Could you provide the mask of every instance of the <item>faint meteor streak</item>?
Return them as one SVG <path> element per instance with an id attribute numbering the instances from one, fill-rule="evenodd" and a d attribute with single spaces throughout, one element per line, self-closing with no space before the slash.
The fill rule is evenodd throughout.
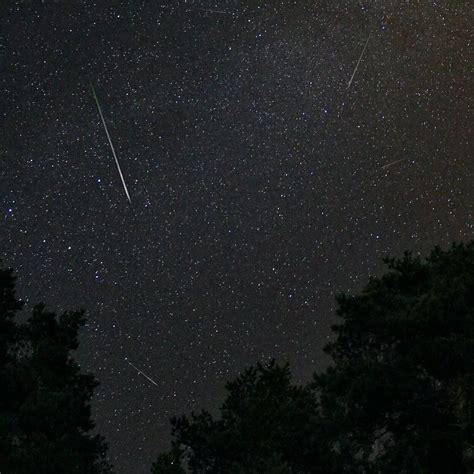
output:
<path id="1" fill-rule="evenodd" d="M 404 159 L 400 159 L 389 163 L 381 167 L 381 169 L 384 169 L 401 162 L 406 160 L 406 158 L 402 158 Z"/>
<path id="2" fill-rule="evenodd" d="M 153 384 L 156 386 L 158 386 L 158 384 L 132 363 L 127 359 L 129 358 L 125 358 L 125 361 L 139 373 L 142 375 Z"/>
<path id="3" fill-rule="evenodd" d="M 93 85 L 91 84 L 92 91 L 102 123 L 104 127 L 108 140 L 118 171 L 120 178 L 121 179 L 126 196 L 131 205 L 131 200 L 120 166 L 110 135 L 99 103 L 95 90 Z"/>
<path id="4" fill-rule="evenodd" d="M 352 75 L 348 83 L 347 89 L 349 89 L 351 85 L 357 71 L 360 63 L 367 47 L 368 43 L 370 39 L 370 34 L 366 42 L 361 54 L 356 65 Z"/>

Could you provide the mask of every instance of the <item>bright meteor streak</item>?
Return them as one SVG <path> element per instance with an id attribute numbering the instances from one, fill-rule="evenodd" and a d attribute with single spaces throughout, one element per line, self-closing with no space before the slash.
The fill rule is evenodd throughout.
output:
<path id="1" fill-rule="evenodd" d="M 108 140 L 118 171 L 120 178 L 121 179 L 126 196 L 131 205 L 131 199 L 125 182 L 115 150 L 103 115 L 96 93 L 93 85 L 91 84 L 92 91 L 102 123 L 104 127 Z"/>
<path id="2" fill-rule="evenodd" d="M 406 160 L 406 158 L 402 158 L 402 159 L 397 160 L 389 163 L 381 167 L 381 169 L 384 169 L 401 162 Z"/>
<path id="3" fill-rule="evenodd" d="M 347 89 L 349 89 L 351 85 L 357 71 L 360 63 L 367 47 L 368 43 L 370 39 L 370 34 L 366 42 L 361 54 L 356 65 L 352 75 L 348 83 Z"/>
<path id="4" fill-rule="evenodd" d="M 142 375 L 153 384 L 156 386 L 158 386 L 158 384 L 152 379 L 139 369 L 132 363 L 127 359 L 129 358 L 125 358 L 125 361 L 139 373 Z"/>

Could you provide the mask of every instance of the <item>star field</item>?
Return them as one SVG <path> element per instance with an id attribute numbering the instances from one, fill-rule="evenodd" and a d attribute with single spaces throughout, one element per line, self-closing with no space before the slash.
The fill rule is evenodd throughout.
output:
<path id="1" fill-rule="evenodd" d="M 41 300 L 54 310 L 87 308 L 89 321 L 82 335 L 78 360 L 100 380 L 93 406 L 98 429 L 108 440 L 110 458 L 119 474 L 147 473 L 152 461 L 169 443 L 169 416 L 206 408 L 214 410 L 222 400 L 224 383 L 248 365 L 273 357 L 289 363 L 299 383 L 329 363 L 321 349 L 331 336 L 335 292 L 359 290 L 369 277 L 383 271 L 382 258 L 409 250 L 425 255 L 431 247 L 474 238 L 474 168 L 470 132 L 472 7 L 468 1 L 313 1 L 201 0 L 101 2 L 3 1 L 0 46 L 0 115 L 2 119 L 0 179 L 0 256 L 18 275 L 19 294 L 28 307 Z M 93 84 L 132 199 L 128 202 L 90 89 Z M 157 387 L 126 362 L 125 357 L 156 382 Z M 367 46 L 349 88 L 349 81 L 366 42 Z"/>

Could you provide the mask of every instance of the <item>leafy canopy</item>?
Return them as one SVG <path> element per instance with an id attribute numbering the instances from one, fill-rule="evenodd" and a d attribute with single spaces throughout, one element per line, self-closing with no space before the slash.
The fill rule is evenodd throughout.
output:
<path id="1" fill-rule="evenodd" d="M 49 312 L 42 303 L 35 306 L 29 319 L 25 323 L 17 322 L 17 316 L 23 305 L 15 297 L 15 277 L 10 269 L 0 270 L 0 472 L 15 474 L 103 474 L 111 472 L 110 467 L 104 460 L 106 445 L 101 436 L 89 434 L 94 427 L 91 415 L 90 400 L 97 383 L 92 374 L 83 374 L 71 354 L 78 346 L 78 330 L 85 324 L 84 311 L 67 312 L 58 317 L 55 313 Z"/>
<path id="2" fill-rule="evenodd" d="M 474 430 L 473 425 L 474 377 L 474 242 L 452 246 L 447 252 L 436 247 L 425 261 L 406 252 L 402 259 L 386 259 L 388 271 L 379 278 L 371 278 L 360 295 L 339 294 L 337 299 L 339 323 L 333 326 L 336 338 L 325 349 L 335 363 L 322 373 L 316 374 L 307 386 L 299 387 L 292 385 L 289 367 L 272 363 L 249 368 L 226 386 L 228 393 L 216 420 L 207 411 L 172 419 L 173 449 L 154 466 L 154 474 L 169 472 L 185 472 L 181 466 L 185 464 L 191 473 L 406 473 L 469 473 L 474 471 Z M 166 471 L 170 464 L 176 470 Z"/>

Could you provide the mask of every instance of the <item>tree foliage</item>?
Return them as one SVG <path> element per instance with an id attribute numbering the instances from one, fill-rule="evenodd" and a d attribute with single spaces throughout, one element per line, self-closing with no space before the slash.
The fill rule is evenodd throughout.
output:
<path id="1" fill-rule="evenodd" d="M 436 247 L 425 262 L 407 252 L 401 260 L 386 259 L 389 271 L 380 278 L 372 278 L 362 293 L 356 296 L 338 295 L 337 300 L 340 323 L 333 327 L 338 339 L 324 349 L 334 358 L 335 366 L 315 378 L 315 388 L 321 396 L 322 415 L 334 428 L 333 438 L 352 472 L 397 472 L 444 473 L 472 472 L 474 361 L 474 242 L 467 245 L 454 245 L 446 252 Z"/>
<path id="2" fill-rule="evenodd" d="M 188 466 L 192 472 L 231 473 L 246 472 L 250 473 L 269 472 L 288 474 L 306 466 L 315 453 L 306 453 L 304 440 L 314 432 L 314 423 L 317 413 L 317 405 L 309 389 L 292 385 L 289 365 L 279 366 L 273 361 L 266 365 L 259 364 L 246 370 L 233 381 L 227 384 L 228 395 L 221 409 L 221 417 L 216 422 L 207 411 L 191 415 L 191 420 L 183 416 L 172 420 L 175 450 L 186 446 Z"/>
<path id="3" fill-rule="evenodd" d="M 15 298 L 15 278 L 11 270 L 0 270 L 0 472 L 15 474 L 101 474 L 111 472 L 110 467 L 104 460 L 106 446 L 102 436 L 89 434 L 94 427 L 91 417 L 90 399 L 97 384 L 92 374 L 83 374 L 71 354 L 78 346 L 78 329 L 85 324 L 84 312 L 67 312 L 58 317 L 55 313 L 49 312 L 42 303 L 34 307 L 31 317 L 24 323 L 17 321 L 17 316 L 23 305 Z"/>
<path id="4" fill-rule="evenodd" d="M 173 466 L 183 462 L 192 473 L 410 473 L 471 473 L 474 468 L 473 404 L 474 377 L 474 243 L 454 245 L 446 252 L 436 247 L 426 261 L 407 253 L 400 259 L 386 259 L 388 270 L 381 278 L 372 278 L 359 295 L 339 294 L 337 299 L 339 323 L 333 327 L 336 337 L 325 349 L 335 363 L 322 373 L 316 374 L 307 386 L 297 387 L 292 384 L 289 366 L 280 367 L 273 362 L 266 366 L 260 364 L 245 371 L 227 386 L 228 394 L 216 420 L 207 412 L 172 419 L 173 449 Z M 156 467 L 154 474 L 169 472 Z"/>
<path id="5" fill-rule="evenodd" d="M 175 449 L 168 453 L 163 453 L 159 455 L 157 460 L 152 466 L 152 474 L 185 474 L 185 471 L 181 465 L 182 453 L 179 449 Z"/>

